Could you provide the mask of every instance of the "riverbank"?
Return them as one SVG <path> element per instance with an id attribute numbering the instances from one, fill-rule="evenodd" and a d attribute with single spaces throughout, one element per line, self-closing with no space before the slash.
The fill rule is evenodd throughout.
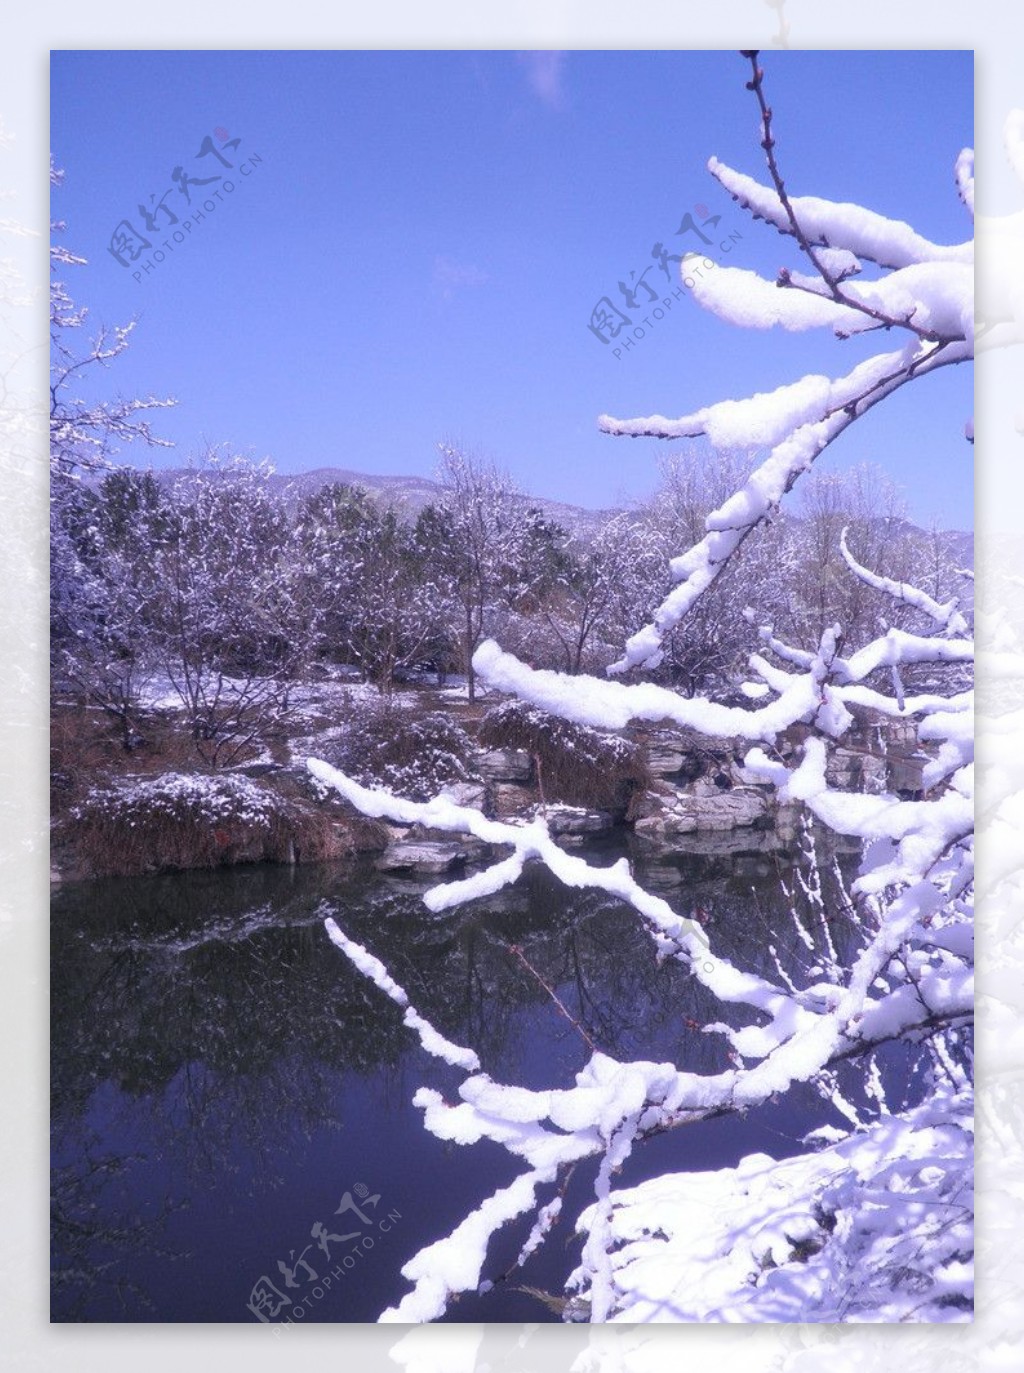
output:
<path id="1" fill-rule="evenodd" d="M 789 850 L 802 824 L 799 804 L 779 804 L 776 792 L 744 769 L 745 742 L 648 724 L 615 734 L 583 729 L 506 700 L 467 701 L 457 689 L 410 687 L 383 703 L 370 689 L 329 678 L 297 687 L 289 727 L 245 751 L 235 766 L 214 771 L 201 765 L 180 714 L 163 703 L 141 714 L 137 743 L 125 751 L 118 730 L 100 711 L 69 702 L 54 703 L 52 874 L 55 881 L 179 871 L 254 863 L 348 862 L 371 855 L 385 872 L 446 873 L 486 856 L 473 841 L 452 843 L 451 836 L 369 820 L 312 779 L 304 763 L 313 755 L 354 770 L 367 785 L 387 785 L 402 794 L 420 787 L 420 800 L 441 791 L 498 819 L 525 818 L 542 810 L 559 841 L 572 846 L 627 826 L 654 853 L 679 850 L 714 852 Z M 830 781 L 846 790 L 913 794 L 920 783 L 920 761 L 901 723 L 863 712 L 830 762 Z M 798 759 L 805 732 L 797 726 L 776 742 L 780 759 Z"/>

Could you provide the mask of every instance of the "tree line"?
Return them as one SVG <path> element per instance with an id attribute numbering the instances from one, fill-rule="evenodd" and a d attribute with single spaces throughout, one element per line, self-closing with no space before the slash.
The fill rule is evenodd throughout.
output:
<path id="1" fill-rule="evenodd" d="M 53 656 L 56 689 L 100 708 L 116 720 L 125 749 L 132 749 L 148 688 L 157 678 L 171 685 L 204 762 L 227 763 L 288 714 L 290 691 L 316 665 L 347 665 L 386 695 L 412 673 L 466 674 L 470 699 L 476 694 L 471 657 L 484 636 L 496 636 L 535 666 L 569 672 L 603 672 L 633 627 L 650 616 L 670 587 L 670 556 L 699 539 L 707 515 L 736 482 L 741 462 L 691 451 L 666 460 L 655 496 L 583 533 L 552 522 L 496 465 L 446 446 L 441 450 L 438 500 L 409 518 L 354 485 L 332 484 L 296 500 L 273 484 L 270 466 L 216 453 L 169 477 L 127 467 L 110 469 L 91 482 L 57 472 L 54 477 Z M 911 526 L 896 491 L 877 470 L 811 479 L 801 509 L 770 524 L 666 640 L 661 662 L 645 673 L 690 695 L 735 690 L 766 626 L 791 643 L 815 644 L 828 624 L 842 623 L 847 640 L 875 637 L 881 617 L 893 621 L 892 600 L 849 574 L 840 549 L 843 528 L 856 557 L 895 581 L 915 579 L 939 599 L 963 590 L 949 538 Z"/>

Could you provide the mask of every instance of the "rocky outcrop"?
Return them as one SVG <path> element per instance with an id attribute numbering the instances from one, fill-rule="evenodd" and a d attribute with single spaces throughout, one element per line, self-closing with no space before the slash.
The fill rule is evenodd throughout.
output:
<path id="1" fill-rule="evenodd" d="M 875 753 L 853 748 L 836 748 L 830 753 L 826 768 L 826 779 L 829 785 L 842 790 L 861 791 L 878 794 L 887 788 L 887 757 Z"/>
<path id="2" fill-rule="evenodd" d="M 469 849 L 457 844 L 426 840 L 400 840 L 389 845 L 375 864 L 380 871 L 391 872 L 408 871 L 425 874 L 445 874 L 464 866 L 469 857 Z"/>
<path id="3" fill-rule="evenodd" d="M 476 761 L 477 770 L 487 782 L 528 784 L 533 778 L 533 762 L 529 753 L 520 749 L 491 749 L 480 753 Z"/>
<path id="4" fill-rule="evenodd" d="M 616 815 L 608 810 L 588 809 L 576 807 L 559 806 L 550 808 L 546 812 L 546 819 L 550 833 L 555 836 L 578 839 L 587 838 L 612 831 L 618 822 Z"/>
<path id="5" fill-rule="evenodd" d="M 718 787 L 702 779 L 691 789 L 684 790 L 663 784 L 659 791 L 650 793 L 642 804 L 643 813 L 634 825 L 636 833 L 647 840 L 662 841 L 678 835 L 752 827 L 767 828 L 772 822 L 772 810 L 767 793 L 763 788 L 743 786 Z"/>
<path id="6" fill-rule="evenodd" d="M 449 783 L 442 791 L 441 795 L 453 801 L 456 805 L 477 809 L 482 809 L 486 808 L 487 789 L 482 783 L 466 782 Z"/>
<path id="7" fill-rule="evenodd" d="M 354 813 L 342 802 L 316 796 L 307 772 L 271 766 L 255 774 L 241 770 L 120 776 L 92 789 L 52 827 L 51 879 L 75 880 L 109 876 L 138 875 L 269 862 L 287 864 L 350 860 L 361 853 L 382 851 L 389 837 L 385 825 Z"/>

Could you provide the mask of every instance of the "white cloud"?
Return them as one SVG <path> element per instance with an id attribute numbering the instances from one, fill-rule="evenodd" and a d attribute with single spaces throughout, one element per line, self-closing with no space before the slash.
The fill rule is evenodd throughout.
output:
<path id="1" fill-rule="evenodd" d="M 535 51 L 519 52 L 519 59 L 525 68 L 528 84 L 536 96 L 552 110 L 561 110 L 565 108 L 566 98 L 563 82 L 565 55 L 562 51 Z"/>

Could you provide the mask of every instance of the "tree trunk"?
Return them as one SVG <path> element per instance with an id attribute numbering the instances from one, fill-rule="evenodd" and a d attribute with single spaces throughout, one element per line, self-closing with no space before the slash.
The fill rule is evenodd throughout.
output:
<path id="1" fill-rule="evenodd" d="M 468 693 L 468 699 L 470 703 L 475 702 L 475 670 L 473 664 L 473 636 L 472 611 L 467 608 L 465 647 L 465 653 Z"/>

